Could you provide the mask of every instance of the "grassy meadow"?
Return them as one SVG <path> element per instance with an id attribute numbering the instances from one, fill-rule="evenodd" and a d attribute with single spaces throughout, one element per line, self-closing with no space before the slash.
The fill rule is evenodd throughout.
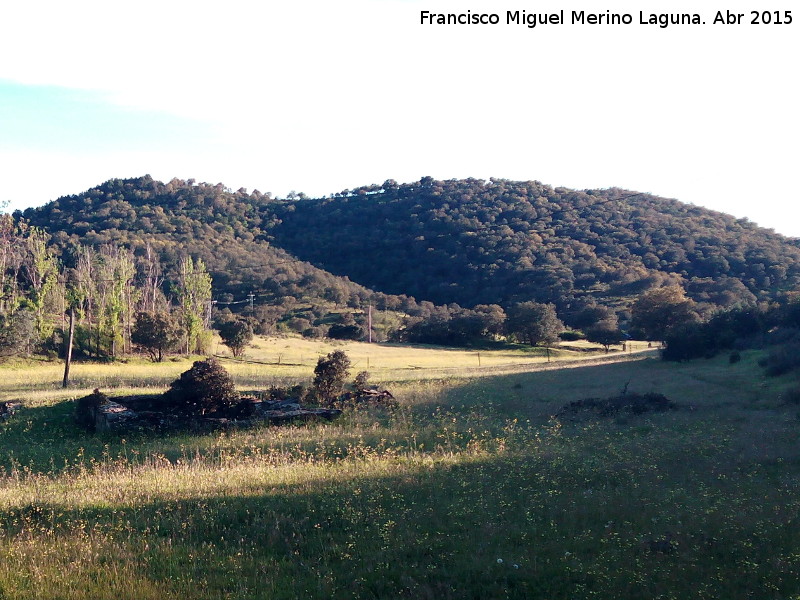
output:
<path id="1" fill-rule="evenodd" d="M 782 395 L 796 378 L 764 379 L 754 351 L 733 365 L 725 357 L 678 364 L 649 359 L 605 363 L 584 347 L 554 352 L 549 366 L 544 355 L 516 350 L 482 350 L 480 368 L 475 352 L 384 345 L 330 344 L 289 339 L 260 339 L 243 362 L 224 361 L 241 390 L 309 379 L 317 357 L 337 347 L 349 352 L 356 371 L 369 368 L 374 380 L 392 390 L 401 406 L 392 413 L 379 408 L 348 412 L 332 423 L 233 430 L 202 435 L 149 433 L 86 435 L 72 424 L 72 400 L 97 386 L 109 394 L 162 389 L 191 363 L 187 361 L 73 366 L 75 389 L 60 390 L 61 366 L 55 363 L 0 366 L 0 400 L 22 400 L 24 408 L 0 426 L 0 599 L 162 599 L 423 598 L 800 599 L 800 423 L 797 406 L 783 404 Z M 630 392 L 661 392 L 682 407 L 669 413 L 560 422 L 551 416 L 568 401 L 618 394 L 626 384 Z"/>

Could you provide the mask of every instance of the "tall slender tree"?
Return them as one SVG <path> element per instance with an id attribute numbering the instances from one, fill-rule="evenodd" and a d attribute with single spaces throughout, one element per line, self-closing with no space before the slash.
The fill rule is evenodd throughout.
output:
<path id="1" fill-rule="evenodd" d="M 45 307 L 48 295 L 57 283 L 59 271 L 59 263 L 48 243 L 51 236 L 41 229 L 34 227 L 26 227 L 24 239 L 24 258 L 22 264 L 22 272 L 28 285 L 28 292 L 27 296 L 36 318 L 36 329 L 42 339 L 53 333 L 53 324 L 45 317 Z"/>
<path id="2" fill-rule="evenodd" d="M 185 333 L 185 350 L 188 355 L 193 352 L 202 353 L 205 349 L 205 332 L 207 328 L 208 316 L 212 295 L 212 281 L 203 261 L 199 258 L 196 263 L 188 256 L 182 260 L 178 293 L 181 314 Z"/>

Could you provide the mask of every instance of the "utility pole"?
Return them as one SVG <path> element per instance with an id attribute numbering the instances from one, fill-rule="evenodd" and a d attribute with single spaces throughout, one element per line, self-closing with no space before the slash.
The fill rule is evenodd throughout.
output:
<path id="1" fill-rule="evenodd" d="M 65 368 L 63 382 L 63 388 L 67 388 L 69 384 L 69 379 L 72 355 L 72 351 L 74 339 L 75 317 L 75 311 L 74 307 L 70 307 L 69 314 L 69 328 L 68 343 L 66 351 Z"/>
<path id="2" fill-rule="evenodd" d="M 372 344 L 372 309 L 371 302 L 368 307 L 368 342 Z"/>

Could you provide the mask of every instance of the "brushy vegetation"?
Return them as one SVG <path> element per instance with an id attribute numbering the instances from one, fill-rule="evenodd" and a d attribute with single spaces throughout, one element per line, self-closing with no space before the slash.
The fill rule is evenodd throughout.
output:
<path id="1" fill-rule="evenodd" d="M 194 362 L 191 368 L 185 372 L 175 381 L 171 385 L 169 390 L 165 393 L 161 402 L 165 410 L 173 410 L 177 412 L 199 415 L 221 412 L 231 408 L 240 401 L 240 397 L 235 388 L 234 382 L 225 368 L 214 358 Z"/>
<path id="2" fill-rule="evenodd" d="M 763 378 L 756 351 L 742 351 L 740 362 L 730 365 L 726 357 L 683 364 L 652 360 L 529 373 L 380 382 L 393 390 L 401 406 L 392 412 L 377 408 L 350 412 L 334 423 L 191 435 L 86 436 L 72 422 L 73 399 L 83 393 L 58 390 L 58 378 L 24 395 L 25 407 L 0 426 L 0 597 L 93 599 L 342 598 L 771 598 L 792 598 L 800 594 L 800 455 L 797 407 L 782 402 L 783 393 L 797 384 L 792 378 Z M 627 381 L 629 394 L 658 392 L 696 410 L 620 416 L 592 422 L 562 423 L 550 416 L 571 400 L 615 395 Z M 117 365 L 120 390 L 140 383 L 138 365 Z M 2 395 L 11 400 L 15 391 L 6 381 Z M 251 380 L 233 375 L 240 388 Z M 262 367 L 265 380 L 273 367 Z"/>
<path id="3" fill-rule="evenodd" d="M 625 393 L 607 398 L 591 398 L 570 402 L 557 412 L 555 416 L 560 419 L 573 419 L 582 416 L 607 418 L 622 414 L 640 415 L 652 412 L 663 412 L 677 408 L 676 404 L 670 401 L 662 394 L 653 392 L 642 394 L 633 393 L 629 394 Z"/>

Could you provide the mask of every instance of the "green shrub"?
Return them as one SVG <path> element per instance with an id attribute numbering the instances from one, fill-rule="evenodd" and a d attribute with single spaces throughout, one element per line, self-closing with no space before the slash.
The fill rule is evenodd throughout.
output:
<path id="1" fill-rule="evenodd" d="M 190 369 L 181 374 L 180 378 L 172 383 L 170 389 L 163 395 L 163 406 L 165 411 L 197 415 L 205 415 L 225 411 L 236 405 L 240 399 L 229 374 L 214 357 L 201 361 L 196 361 Z"/>
<path id="2" fill-rule="evenodd" d="M 580 340 L 585 338 L 584 334 L 579 331 L 571 330 L 565 330 L 559 334 L 559 338 L 563 341 L 575 341 Z"/>
<path id="3" fill-rule="evenodd" d="M 342 392 L 345 382 L 349 374 L 350 360 L 344 351 L 338 350 L 330 353 L 324 358 L 320 357 L 314 371 L 315 376 L 313 382 L 313 394 L 322 404 L 332 404 Z"/>

